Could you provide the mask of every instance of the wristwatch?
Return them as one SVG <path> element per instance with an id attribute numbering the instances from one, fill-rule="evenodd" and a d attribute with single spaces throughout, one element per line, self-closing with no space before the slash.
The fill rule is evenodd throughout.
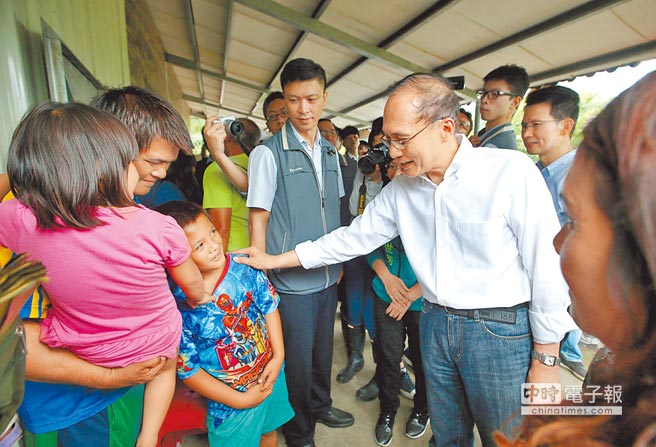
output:
<path id="1" fill-rule="evenodd" d="M 559 357 L 543 353 L 540 353 L 532 349 L 531 353 L 531 357 L 539 361 L 545 365 L 550 367 L 557 366 L 561 363 Z"/>

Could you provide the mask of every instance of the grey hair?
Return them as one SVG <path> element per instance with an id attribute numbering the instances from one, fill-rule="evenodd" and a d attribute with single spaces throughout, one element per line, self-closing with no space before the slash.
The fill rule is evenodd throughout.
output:
<path id="1" fill-rule="evenodd" d="M 447 117 L 452 118 L 456 123 L 459 117 L 459 99 L 448 80 L 441 75 L 429 73 L 416 73 L 407 76 L 394 85 L 390 91 L 389 98 L 406 90 L 411 90 L 417 93 L 411 103 L 416 112 L 417 119 L 428 123 Z"/>

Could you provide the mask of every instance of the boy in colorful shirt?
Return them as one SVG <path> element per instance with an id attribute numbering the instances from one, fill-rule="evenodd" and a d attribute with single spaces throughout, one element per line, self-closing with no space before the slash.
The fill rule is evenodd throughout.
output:
<path id="1" fill-rule="evenodd" d="M 212 290 L 215 301 L 192 308 L 186 304 L 184 294 L 178 289 L 173 290 L 184 322 L 177 368 L 178 376 L 188 386 L 208 399 L 208 414 L 207 421 L 210 446 L 228 445 L 253 446 L 277 446 L 276 429 L 294 416 L 289 400 L 283 369 L 284 349 L 280 319 L 277 309 L 279 298 L 264 273 L 233 261 L 233 256 L 224 253 L 220 236 L 203 209 L 194 203 L 175 201 L 163 205 L 156 210 L 173 217 L 184 230 L 192 249 L 191 257 L 203 275 L 206 290 Z"/>

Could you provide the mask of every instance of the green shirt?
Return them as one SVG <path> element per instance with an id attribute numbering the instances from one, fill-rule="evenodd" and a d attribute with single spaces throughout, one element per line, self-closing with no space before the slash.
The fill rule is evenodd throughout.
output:
<path id="1" fill-rule="evenodd" d="M 232 210 L 231 215 L 229 239 L 228 247 L 224 247 L 227 251 L 231 251 L 249 246 L 249 240 L 248 221 L 249 211 L 246 205 L 246 198 L 228 179 L 216 162 L 212 162 L 205 171 L 203 179 L 204 198 L 203 199 L 203 208 L 208 209 L 229 208 Z M 240 154 L 229 158 L 246 172 L 248 165 L 248 156 L 244 154 Z"/>

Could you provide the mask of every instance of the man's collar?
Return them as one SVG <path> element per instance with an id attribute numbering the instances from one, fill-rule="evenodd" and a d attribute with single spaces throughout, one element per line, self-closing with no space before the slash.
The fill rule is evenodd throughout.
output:
<path id="1" fill-rule="evenodd" d="M 307 142 L 300 134 L 295 127 L 292 122 L 288 118 L 287 122 L 292 130 L 295 137 L 300 143 L 311 150 L 313 150 L 317 145 L 321 145 L 321 136 L 318 127 L 315 127 L 315 139 L 311 148 Z"/>
<path id="2" fill-rule="evenodd" d="M 463 134 L 456 134 L 456 140 L 460 144 L 450 164 L 445 172 L 444 178 L 454 175 L 459 179 L 461 179 L 464 171 L 466 173 L 466 167 L 471 159 L 471 158 L 476 156 L 476 151 L 469 140 Z"/>

